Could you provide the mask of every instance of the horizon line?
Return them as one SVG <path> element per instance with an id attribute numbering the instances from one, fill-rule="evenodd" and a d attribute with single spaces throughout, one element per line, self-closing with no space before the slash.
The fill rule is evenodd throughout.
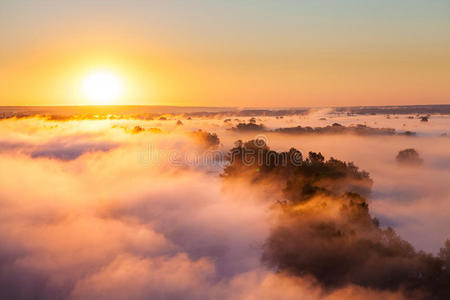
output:
<path id="1" fill-rule="evenodd" d="M 346 105 L 314 106 L 212 106 L 190 105 L 153 105 L 131 104 L 124 104 L 102 105 L 92 105 L 88 104 L 84 105 L 0 105 L 0 107 L 15 108 L 25 108 L 29 107 L 40 108 L 72 108 L 81 107 L 86 108 L 90 107 L 94 108 L 109 107 L 156 107 L 179 108 L 199 108 L 232 109 L 277 109 L 281 110 L 288 109 L 294 109 L 317 108 L 340 108 L 363 107 L 406 107 L 429 106 L 450 106 L 450 101 L 449 103 L 439 104 L 417 104 L 385 105 Z"/>

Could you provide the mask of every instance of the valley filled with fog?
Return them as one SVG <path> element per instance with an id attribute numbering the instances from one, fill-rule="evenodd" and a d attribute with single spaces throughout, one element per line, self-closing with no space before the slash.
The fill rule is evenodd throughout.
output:
<path id="1" fill-rule="evenodd" d="M 314 109 L 289 113 L 215 111 L 208 113 L 186 112 L 110 114 L 4 113 L 0 123 L 0 237 L 4 246 L 0 250 L 0 298 L 54 298 L 95 299 L 102 297 L 120 299 L 181 299 L 296 299 L 301 295 L 306 299 L 380 299 L 405 299 L 411 296 L 425 297 L 432 291 L 436 299 L 444 299 L 449 290 L 418 278 L 413 287 L 408 285 L 417 272 L 445 279 L 448 273 L 431 273 L 427 260 L 436 260 L 436 264 L 450 264 L 450 244 L 444 245 L 450 237 L 450 121 L 448 113 L 374 113 L 364 114 L 327 109 Z M 278 157 L 292 154 L 291 147 L 301 152 L 300 166 L 259 165 L 255 162 L 238 164 L 229 158 L 236 149 L 242 152 L 261 149 Z M 320 262 L 331 268 L 335 261 L 330 261 L 341 242 L 345 249 L 337 259 L 347 259 L 346 264 L 358 266 L 363 281 L 353 275 L 354 270 L 341 270 L 337 263 L 336 270 L 348 276 L 341 280 L 324 276 L 316 271 Z M 333 244 L 315 237 L 323 232 L 304 232 L 302 228 L 313 228 L 320 223 L 337 226 L 339 234 L 349 234 L 350 238 Z M 399 160 L 399 151 L 414 148 L 415 161 Z M 381 280 L 384 267 L 397 277 L 387 283 Z M 359 204 L 348 216 L 341 211 Z M 383 244 L 390 232 L 387 228 L 395 230 L 387 244 Z M 353 259 L 362 250 L 368 257 Z M 358 240 L 370 241 L 362 244 L 351 239 L 354 233 Z M 309 252 L 303 259 L 290 256 Z"/>

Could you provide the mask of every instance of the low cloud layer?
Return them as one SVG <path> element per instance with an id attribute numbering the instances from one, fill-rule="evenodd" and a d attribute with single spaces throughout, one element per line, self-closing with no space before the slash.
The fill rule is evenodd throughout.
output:
<path id="1" fill-rule="evenodd" d="M 303 249 L 296 242 L 291 249 L 313 256 L 304 261 L 314 263 L 321 239 L 307 239 L 308 234 L 318 235 L 316 230 L 308 232 L 303 225 L 319 224 L 324 220 L 343 220 L 337 228 L 347 234 L 351 231 L 349 219 L 342 218 L 340 207 L 351 199 L 313 194 L 295 210 L 280 212 L 278 203 L 298 197 L 294 189 L 284 191 L 276 180 L 264 179 L 257 185 L 241 180 L 229 185 L 222 176 L 222 160 L 212 169 L 200 164 L 175 164 L 167 160 L 171 153 L 201 153 L 212 150 L 225 154 L 237 139 L 246 140 L 255 136 L 231 132 L 222 119 L 182 119 L 183 125 L 177 125 L 175 120 L 100 120 L 46 121 L 39 118 L 1 120 L 0 166 L 0 237 L 3 242 L 0 248 L 0 298 L 43 299 L 213 299 L 321 299 L 403 299 L 414 294 L 405 293 L 401 285 L 386 288 L 381 284 L 368 284 L 348 279 L 332 285 L 312 269 L 306 273 L 279 266 L 279 249 L 266 247 L 275 239 L 289 238 L 291 234 L 309 241 Z M 274 133 L 266 134 L 268 144 L 278 151 L 296 147 L 306 156 L 309 151 L 321 151 L 327 159 L 331 156 L 350 161 L 370 172 L 373 182 L 349 177 L 342 181 L 321 180 L 314 183 L 337 194 L 347 191 L 357 192 L 369 197 L 367 201 L 381 222 L 380 226 L 393 225 L 408 233 L 407 210 L 425 211 L 439 221 L 445 214 L 445 176 L 449 171 L 444 162 L 449 159 L 445 151 L 448 141 L 439 139 L 439 147 L 424 149 L 421 135 L 412 140 L 407 137 L 390 136 L 395 151 L 382 148 L 378 139 L 349 136 L 343 137 L 307 137 L 296 140 Z M 395 164 L 397 151 L 411 147 L 418 150 L 425 163 L 414 173 Z M 163 153 L 157 161 L 143 161 L 141 154 L 150 148 Z M 287 126 L 295 118 L 271 119 L 263 120 L 269 126 Z M 436 235 L 436 244 L 430 244 L 437 255 L 445 240 L 445 232 Z M 357 226 L 356 235 L 371 238 L 379 229 L 369 229 L 368 233 Z M 440 213 L 421 201 L 426 198 L 431 203 L 442 203 Z M 320 208 L 318 215 L 304 209 L 305 204 Z M 355 150 L 355 144 L 368 148 L 364 154 Z M 145 129 L 136 134 L 131 131 L 136 125 Z M 375 283 L 372 274 L 360 278 Z M 326 225 L 320 233 L 334 233 Z M 393 178 L 400 180 L 396 189 L 391 183 Z M 299 213 L 306 216 L 300 222 L 297 217 Z M 370 268 L 367 260 L 360 268 Z M 322 268 L 332 274 L 330 266 Z M 325 201 L 328 209 L 320 209 Z M 424 243 L 418 238 L 413 244 Z M 403 201 L 411 201 L 407 208 Z M 149 128 L 159 128 L 158 133 Z M 424 178 L 434 181 L 428 184 Z"/>
<path id="2" fill-rule="evenodd" d="M 115 143 L 106 141 L 95 141 L 92 136 L 69 135 L 55 138 L 53 138 L 43 143 L 38 142 L 36 143 L 30 143 L 26 141 L 0 141 L 0 152 L 13 152 L 27 155 L 34 159 L 37 158 L 43 158 L 54 159 L 64 161 L 69 161 L 74 160 L 87 153 L 104 152 L 108 152 L 119 146 Z"/>

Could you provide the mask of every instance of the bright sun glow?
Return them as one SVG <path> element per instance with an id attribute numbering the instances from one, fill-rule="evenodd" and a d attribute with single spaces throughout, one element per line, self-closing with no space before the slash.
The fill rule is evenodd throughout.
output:
<path id="1" fill-rule="evenodd" d="M 123 93 L 123 84 L 121 78 L 112 72 L 108 71 L 96 71 L 89 74 L 83 79 L 82 86 L 82 92 L 85 97 L 91 104 L 102 105 L 111 104 L 121 97 Z"/>

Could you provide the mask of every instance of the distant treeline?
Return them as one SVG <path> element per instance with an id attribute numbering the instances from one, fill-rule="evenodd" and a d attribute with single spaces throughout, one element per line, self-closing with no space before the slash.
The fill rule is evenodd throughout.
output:
<path id="1" fill-rule="evenodd" d="M 345 107 L 338 107 L 334 109 L 338 113 L 346 113 L 367 115 L 374 114 L 437 114 L 450 114 L 450 105 L 417 105 L 413 106 L 379 106 Z"/>
<path id="2" fill-rule="evenodd" d="M 298 115 L 305 115 L 316 110 L 311 108 L 273 109 L 243 109 L 220 107 L 209 108 L 207 107 L 183 107 L 161 106 L 86 106 L 44 107 L 9 107 L 5 106 L 0 108 L 0 119 L 16 118 L 39 117 L 51 120 L 92 119 L 103 119 L 110 118 L 125 119 L 129 118 L 146 120 L 153 119 L 163 116 L 170 116 L 188 118 L 212 118 L 235 117 L 255 117 L 259 116 L 272 117 L 278 117 Z M 437 114 L 450 114 L 450 105 L 417 105 L 413 106 L 372 106 L 350 107 L 339 107 L 333 108 L 328 113 L 358 114 L 363 115 L 390 114 L 414 114 L 418 115 Z"/>
<path id="3" fill-rule="evenodd" d="M 263 124 L 258 124 L 250 122 L 251 123 L 240 123 L 230 130 L 242 132 L 272 132 L 290 134 L 346 134 L 369 135 L 415 135 L 415 133 L 410 131 L 398 132 L 392 128 L 374 128 L 361 124 L 354 125 L 350 126 L 344 126 L 338 123 L 334 123 L 334 124 L 323 127 L 315 127 L 315 128 L 308 126 L 302 127 L 302 126 L 279 128 L 272 130 L 267 129 Z"/>

